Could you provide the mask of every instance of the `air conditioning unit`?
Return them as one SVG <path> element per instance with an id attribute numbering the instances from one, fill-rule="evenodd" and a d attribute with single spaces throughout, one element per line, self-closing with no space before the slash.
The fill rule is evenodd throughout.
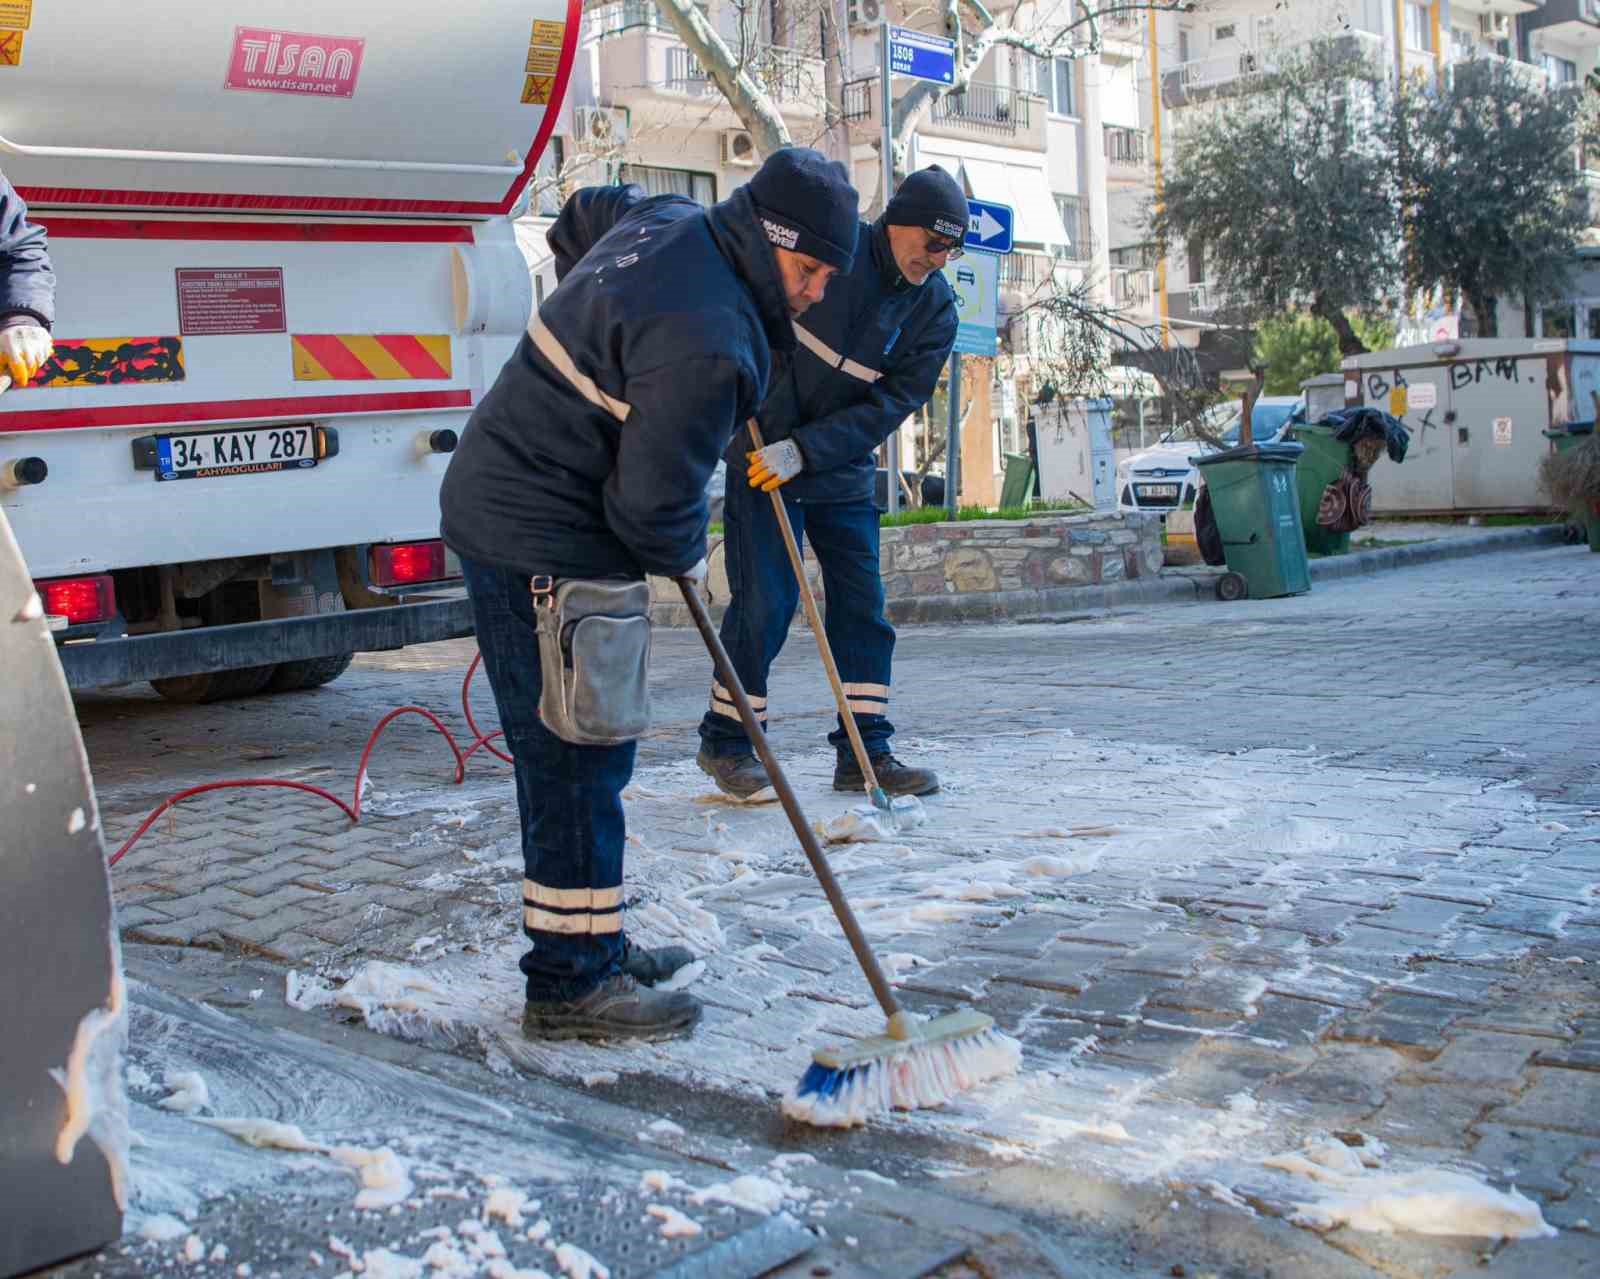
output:
<path id="1" fill-rule="evenodd" d="M 597 150 L 621 146 L 626 143 L 628 135 L 628 115 L 624 109 L 598 106 L 575 106 L 572 112 L 574 141 L 579 148 Z"/>
<path id="2" fill-rule="evenodd" d="M 722 161 L 725 165 L 737 167 L 754 167 L 760 159 L 753 138 L 749 132 L 740 130 L 726 130 L 721 135 L 721 145 Z"/>
<path id="3" fill-rule="evenodd" d="M 1489 12 L 1478 15 L 1480 34 L 1486 38 L 1500 40 L 1509 38 L 1511 34 L 1511 20 L 1509 14 L 1497 12 Z"/>
<path id="4" fill-rule="evenodd" d="M 881 18 L 881 0 L 849 0 L 848 12 L 849 22 L 852 27 L 878 26 Z"/>

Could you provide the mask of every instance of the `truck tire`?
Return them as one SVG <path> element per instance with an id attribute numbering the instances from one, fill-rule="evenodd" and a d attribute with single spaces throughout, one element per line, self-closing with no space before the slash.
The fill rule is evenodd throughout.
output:
<path id="1" fill-rule="evenodd" d="M 266 688 L 277 668 L 267 665 L 152 680 L 151 685 L 164 699 L 183 704 L 203 704 L 255 695 Z"/>
<path id="2" fill-rule="evenodd" d="M 322 686 L 335 680 L 349 668 L 355 655 L 351 652 L 319 658 L 299 660 L 282 663 L 275 668 L 266 686 L 266 692 L 273 693 L 307 690 Z"/>

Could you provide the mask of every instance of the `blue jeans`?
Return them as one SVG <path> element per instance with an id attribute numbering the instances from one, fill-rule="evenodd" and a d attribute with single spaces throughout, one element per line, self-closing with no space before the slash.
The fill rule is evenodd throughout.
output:
<path id="1" fill-rule="evenodd" d="M 878 510 L 869 498 L 846 502 L 784 501 L 798 543 L 803 547 L 808 535 L 822 574 L 825 597 L 824 628 L 865 745 L 872 756 L 887 752 L 894 729 L 887 716 L 895 631 L 884 615 L 885 595 L 880 571 Z M 782 648 L 799 601 L 799 589 L 768 494 L 753 489 L 730 469 L 724 514 L 725 556 L 731 599 L 721 625 L 720 635 L 762 726 L 766 728 L 769 668 Z M 714 678 L 710 706 L 698 729 L 706 750 L 713 756 L 743 756 L 753 750 L 728 693 Z M 839 720 L 829 738 L 842 760 L 853 758 L 843 724 Z"/>
<path id="2" fill-rule="evenodd" d="M 461 566 L 475 615 L 477 639 L 514 766 L 524 857 L 523 924 L 533 948 L 519 960 L 529 1001 L 580 999 L 619 970 L 623 949 L 621 910 L 625 829 L 621 793 L 633 774 L 636 743 L 607 747 L 568 744 L 546 729 L 539 716 L 541 668 L 528 576 L 461 558 Z"/>

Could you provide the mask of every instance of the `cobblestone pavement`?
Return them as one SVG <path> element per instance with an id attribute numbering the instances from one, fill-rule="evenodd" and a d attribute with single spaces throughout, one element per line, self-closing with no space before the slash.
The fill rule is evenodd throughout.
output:
<path id="1" fill-rule="evenodd" d="M 894 673 L 898 752 L 944 775 L 926 826 L 900 841 L 839 847 L 833 861 L 909 1005 L 927 1011 L 971 1001 L 1024 1042 L 1024 1073 L 951 1107 L 840 1136 L 787 1133 L 795 1148 L 1057 1218 L 1118 1213 L 1153 1237 L 1179 1218 L 1275 1231 L 1277 1273 L 1445 1276 L 1491 1260 L 1499 1273 L 1600 1262 L 1600 750 L 1600 557 L 1568 547 L 1487 556 L 1328 584 L 1300 599 L 1137 609 L 1049 624 L 904 630 Z M 708 669 L 690 634 L 658 634 L 657 718 L 630 791 L 629 931 L 642 942 L 686 939 L 708 957 L 692 986 L 709 1010 L 693 1041 L 629 1050 L 526 1044 L 516 1035 L 519 874 L 514 802 L 503 765 L 474 756 L 462 786 L 450 786 L 449 750 L 420 718 L 398 720 L 374 755 L 363 823 L 283 792 L 214 792 L 162 819 L 113 873 L 127 940 L 249 951 L 296 973 L 303 1004 L 359 973 L 355 1007 L 373 1028 L 450 1047 L 503 1072 L 555 1077 L 732 1141 L 775 1125 L 772 1102 L 825 1037 L 875 1032 L 880 1020 L 776 807 L 720 803 L 691 762 Z M 293 777 L 349 793 L 362 743 L 384 710 L 411 701 L 439 711 L 464 738 L 458 688 L 473 646 L 468 641 L 367 657 L 327 690 L 202 708 L 175 708 L 131 688 L 78 698 L 109 845 L 176 788 L 225 776 Z M 1531 1197 L 1560 1237 L 1501 1248 L 1493 1240 L 1384 1235 L 1340 1223 L 1446 1169 Z M 771 687 L 776 742 L 816 818 L 850 806 L 829 789 L 828 700 L 808 634 L 795 632 Z M 473 706 L 492 723 L 487 688 L 475 687 Z"/>

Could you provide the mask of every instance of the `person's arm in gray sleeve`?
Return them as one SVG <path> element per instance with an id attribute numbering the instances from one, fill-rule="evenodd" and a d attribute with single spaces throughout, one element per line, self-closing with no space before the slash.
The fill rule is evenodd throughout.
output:
<path id="1" fill-rule="evenodd" d="M 611 528 L 647 572 L 667 576 L 683 576 L 704 556 L 708 516 L 706 485 L 738 421 L 742 406 L 754 402 L 754 380 L 740 362 L 729 358 L 704 357 L 677 362 L 628 379 L 625 396 L 631 410 L 622 426 L 616 465 L 603 490 L 606 516 Z"/>
<path id="2" fill-rule="evenodd" d="M 54 319 L 55 278 L 48 255 L 45 228 L 28 221 L 26 205 L 4 177 L 0 174 L 0 323 L 14 316 L 28 316 L 41 327 L 50 328 Z"/>
<path id="3" fill-rule="evenodd" d="M 943 309 L 894 357 L 865 399 L 851 406 L 806 423 L 793 430 L 791 437 L 800 450 L 806 472 L 822 472 L 841 466 L 876 449 L 908 417 L 919 409 L 931 397 L 955 340 L 957 319 L 953 304 Z"/>
<path id="4" fill-rule="evenodd" d="M 556 220 L 547 233 L 546 239 L 555 256 L 556 272 L 558 283 L 599 239 L 603 236 L 635 205 L 648 197 L 644 189 L 634 184 L 619 186 L 587 187 L 575 192 L 566 202 Z"/>

